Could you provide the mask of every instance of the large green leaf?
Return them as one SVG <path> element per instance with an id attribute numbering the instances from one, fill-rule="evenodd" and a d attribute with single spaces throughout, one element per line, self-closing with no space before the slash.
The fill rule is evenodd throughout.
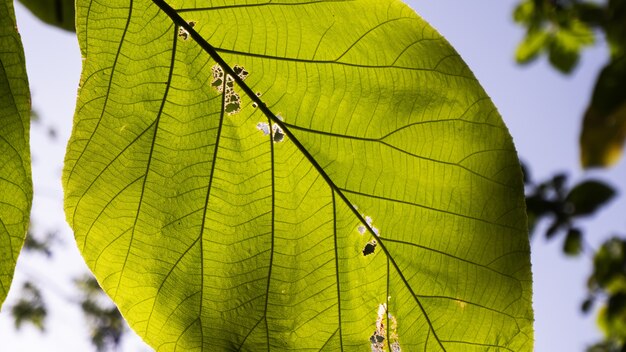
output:
<path id="1" fill-rule="evenodd" d="M 85 59 L 73 133 L 68 147 L 64 176 L 67 216 L 88 265 L 134 329 L 157 350 L 255 351 L 276 350 L 354 351 L 377 350 L 433 351 L 532 350 L 531 280 L 521 171 L 511 139 L 494 106 L 464 63 L 445 40 L 405 5 L 394 0 L 205 2 L 197 7 L 190 1 L 133 0 L 100 2 L 78 1 L 77 32 Z"/>
<path id="2" fill-rule="evenodd" d="M 32 187 L 30 161 L 29 136 L 30 116 L 30 99 L 29 90 L 25 67 L 23 47 L 17 30 L 12 0 L 1 0 L 0 5 L 0 307 L 5 299 L 11 283 L 18 255 L 22 247 L 29 222 L 29 215 L 32 198 Z"/>

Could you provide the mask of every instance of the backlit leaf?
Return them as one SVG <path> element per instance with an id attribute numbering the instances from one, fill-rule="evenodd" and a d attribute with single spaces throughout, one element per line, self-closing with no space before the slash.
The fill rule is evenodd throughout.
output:
<path id="1" fill-rule="evenodd" d="M 12 1 L 8 0 L 1 0 L 0 5 L 0 306 L 5 299 L 12 280 L 17 258 L 23 244 L 29 222 L 29 215 L 32 197 L 32 187 L 30 161 L 29 136 L 30 116 L 30 97 L 24 61 L 24 55 L 20 37 L 17 30 Z"/>
<path id="2" fill-rule="evenodd" d="M 298 349 L 316 351 L 402 351 L 532 350 L 531 277 L 521 170 L 511 139 L 497 111 L 468 68 L 447 42 L 407 6 L 394 0 L 208 2 L 147 0 L 98 2 L 78 1 L 77 34 L 85 58 L 76 114 L 64 172 L 66 214 L 87 263 L 134 330 L 158 351 L 280 351 Z"/>

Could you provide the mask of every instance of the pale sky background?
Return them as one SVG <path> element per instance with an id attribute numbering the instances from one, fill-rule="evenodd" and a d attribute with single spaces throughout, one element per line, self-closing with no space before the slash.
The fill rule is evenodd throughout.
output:
<path id="1" fill-rule="evenodd" d="M 51 261 L 38 255 L 28 254 L 20 258 L 13 285 L 0 317 L 0 339 L 4 351 L 92 351 L 81 310 L 66 303 L 66 298 L 77 298 L 71 280 L 87 270 L 76 248 L 62 210 L 61 170 L 66 141 L 69 137 L 80 71 L 80 56 L 75 35 L 41 24 L 17 3 L 18 26 L 24 43 L 33 103 L 42 120 L 34 125 L 31 132 L 35 189 L 33 212 L 35 231 L 40 234 L 48 230 L 57 231 L 62 242 L 53 249 L 56 255 Z M 626 161 L 609 170 L 582 172 L 578 162 L 578 137 L 582 113 L 588 103 L 595 79 L 606 58 L 606 52 L 601 44 L 585 53 L 577 70 L 570 76 L 561 75 L 549 66 L 544 58 L 526 67 L 518 67 L 513 60 L 515 48 L 524 31 L 512 22 L 511 13 L 516 0 L 413 0 L 407 2 L 447 38 L 466 61 L 496 105 L 509 128 L 521 157 L 530 167 L 533 179 L 542 180 L 558 171 L 569 171 L 572 182 L 591 177 L 603 179 L 621 190 L 626 190 Z M 533 265 L 536 351 L 584 351 L 585 347 L 601 337 L 595 325 L 595 315 L 583 316 L 578 309 L 586 293 L 585 284 L 591 268 L 591 257 L 587 255 L 576 259 L 565 258 L 561 253 L 562 235 L 549 243 L 540 234 L 533 239 L 532 261 Z M 49 314 L 46 335 L 29 326 L 24 326 L 18 333 L 14 330 L 8 307 L 15 302 L 25 277 L 40 282 L 48 304 Z M 621 196 L 595 218 L 583 223 L 587 241 L 596 249 L 608 235 L 617 233 L 626 234 L 626 197 Z M 121 351 L 150 351 L 137 337 L 127 338 Z M 56 128 L 58 139 L 52 143 L 47 136 L 50 126 Z"/>

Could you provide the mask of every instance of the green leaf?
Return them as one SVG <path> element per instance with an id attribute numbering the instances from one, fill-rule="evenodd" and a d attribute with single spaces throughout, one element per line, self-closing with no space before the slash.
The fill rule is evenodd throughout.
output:
<path id="1" fill-rule="evenodd" d="M 548 51 L 548 55 L 549 61 L 553 67 L 562 73 L 566 74 L 571 73 L 577 64 L 579 60 L 579 50 L 574 50 L 573 48 L 567 47 L 564 43 L 553 36 L 549 42 Z"/>
<path id="2" fill-rule="evenodd" d="M 564 243 L 563 248 L 563 252 L 567 255 L 572 256 L 576 256 L 581 253 L 583 248 L 582 243 L 582 234 L 580 230 L 576 229 L 570 229 L 567 234 Z"/>
<path id="3" fill-rule="evenodd" d="M 624 142 L 626 138 L 626 55 L 614 59 L 601 71 L 595 86 L 591 103 L 585 114 L 580 138 L 581 156 L 581 162 L 584 167 L 607 167 L 615 164 L 622 157 Z"/>
<path id="4" fill-rule="evenodd" d="M 626 241 L 617 237 L 613 237 L 603 243 L 601 247 L 596 253 L 594 257 L 594 270 L 593 274 L 590 278 L 588 284 L 591 291 L 600 288 L 610 293 L 622 291 L 626 291 L 626 278 L 624 274 L 624 269 L 626 265 Z"/>
<path id="5" fill-rule="evenodd" d="M 66 213 L 87 264 L 135 331 L 157 350 L 255 351 L 305 349 L 320 351 L 406 350 L 482 350 L 496 346 L 517 351 L 532 351 L 531 275 L 521 170 L 511 139 L 496 109 L 460 57 L 441 36 L 404 4 L 393 0 L 253 2 L 194 8 L 187 2 L 173 2 L 176 11 L 160 0 L 117 1 L 77 2 L 77 34 L 85 58 L 73 133 L 68 147 L 64 175 Z"/>
<path id="6" fill-rule="evenodd" d="M 548 43 L 550 43 L 550 37 L 549 33 L 541 29 L 537 30 L 529 31 L 524 39 L 518 46 L 516 53 L 516 61 L 519 63 L 529 63 L 536 59 L 540 53 L 544 50 Z"/>
<path id="7" fill-rule="evenodd" d="M 549 59 L 551 64 L 556 68 L 563 73 L 571 73 L 577 64 L 579 59 L 581 49 L 594 43 L 594 34 L 590 27 L 584 23 L 578 20 L 570 20 L 567 25 L 556 30 L 552 37 L 548 48 L 549 52 Z"/>
<path id="8" fill-rule="evenodd" d="M 573 187 L 565 199 L 566 203 L 572 206 L 571 215 L 578 216 L 591 215 L 601 207 L 611 200 L 616 194 L 615 190 L 610 186 L 603 182 L 595 180 L 587 180 Z"/>
<path id="9" fill-rule="evenodd" d="M 75 31 L 75 4 L 74 0 L 20 0 L 20 2 L 26 6 L 31 12 L 44 22 L 69 31 Z"/>
<path id="10" fill-rule="evenodd" d="M 523 0 L 517 5 L 513 12 L 513 20 L 518 23 L 525 24 L 531 26 L 536 22 L 538 16 L 537 12 L 540 12 L 536 8 L 534 0 Z"/>
<path id="11" fill-rule="evenodd" d="M 0 2 L 0 307 L 4 301 L 12 280 L 17 258 L 23 244 L 29 222 L 29 216 L 32 197 L 32 189 L 29 142 L 30 110 L 30 98 L 24 60 L 24 55 L 20 37 L 17 30 L 12 1 L 4 0 Z"/>

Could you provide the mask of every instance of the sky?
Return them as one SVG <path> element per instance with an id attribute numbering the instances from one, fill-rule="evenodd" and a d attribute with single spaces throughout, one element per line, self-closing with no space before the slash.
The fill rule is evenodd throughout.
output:
<path id="1" fill-rule="evenodd" d="M 597 178 L 609 182 L 618 189 L 626 190 L 626 160 L 609 170 L 583 171 L 578 162 L 578 137 L 582 115 L 588 103 L 596 76 L 606 59 L 606 52 L 601 43 L 583 55 L 580 65 L 572 75 L 566 76 L 553 70 L 543 58 L 525 67 L 516 66 L 513 59 L 516 46 L 523 36 L 523 30 L 510 20 L 515 0 L 412 0 L 407 3 L 445 36 L 465 60 L 498 108 L 512 135 L 520 156 L 529 165 L 534 180 L 543 180 L 558 171 L 567 171 L 575 182 L 589 178 Z M 9 306 L 18 298 L 20 285 L 26 277 L 42 283 L 50 311 L 47 334 L 42 334 L 27 325 L 16 333 L 7 308 L 0 312 L 0 339 L 9 351 L 88 351 L 92 349 L 87 339 L 88 334 L 80 310 L 66 301 L 77 297 L 72 290 L 72 279 L 87 270 L 77 250 L 63 214 L 62 205 L 61 171 L 66 142 L 69 137 L 80 71 L 80 55 L 75 35 L 41 24 L 17 3 L 16 8 L 19 29 L 23 39 L 34 108 L 40 116 L 40 122 L 33 124 L 31 134 L 35 191 L 33 214 L 35 231 L 56 231 L 60 240 L 55 246 L 55 258 L 49 260 L 39 255 L 27 254 L 20 257 L 14 283 L 4 306 Z M 535 313 L 535 351 L 581 351 L 601 336 L 595 325 L 595 315 L 584 316 L 578 310 L 586 292 L 585 284 L 591 268 L 591 256 L 587 255 L 576 259 L 566 258 L 561 254 L 561 238 L 548 242 L 540 234 L 532 240 L 533 302 Z M 607 236 L 616 233 L 626 234 L 626 197 L 620 196 L 595 218 L 583 223 L 587 239 L 592 248 L 597 248 Z M 150 351 L 137 337 L 129 337 L 121 351 Z M 54 141 L 48 137 L 50 128 L 55 128 L 57 136 Z"/>

